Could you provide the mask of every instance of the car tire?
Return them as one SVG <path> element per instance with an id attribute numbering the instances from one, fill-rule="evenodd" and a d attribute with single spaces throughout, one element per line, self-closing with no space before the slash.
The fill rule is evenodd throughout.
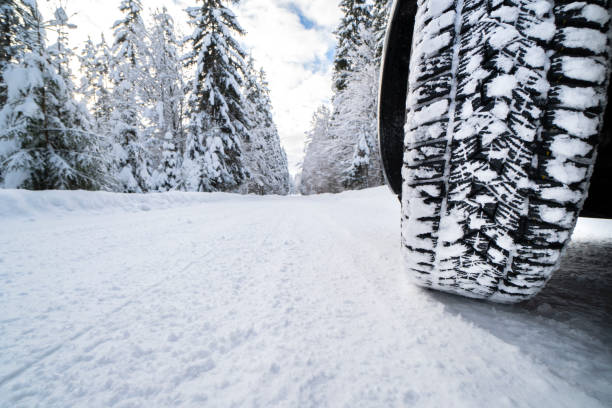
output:
<path id="1" fill-rule="evenodd" d="M 409 65 L 401 175 L 402 229 L 402 253 L 407 271 L 418 285 L 471 297 L 506 303 L 528 300 L 542 289 L 558 266 L 587 194 L 606 106 L 610 66 L 610 4 L 604 0 L 561 1 L 535 0 L 419 0 L 412 21 L 392 21 L 389 33 L 400 25 L 414 24 Z M 398 12 L 408 1 L 396 1 L 393 16 L 407 15 Z M 385 84 L 384 68 L 381 89 L 393 87 L 401 90 L 402 84 Z M 388 34 L 386 49 L 392 48 L 393 34 Z"/>

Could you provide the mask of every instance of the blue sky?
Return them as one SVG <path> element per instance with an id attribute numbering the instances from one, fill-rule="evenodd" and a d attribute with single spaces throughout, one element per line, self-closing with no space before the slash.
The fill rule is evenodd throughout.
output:
<path id="1" fill-rule="evenodd" d="M 297 4 L 291 2 L 288 6 L 289 11 L 296 14 L 299 18 L 299 20 L 302 26 L 306 29 L 312 29 L 316 27 L 316 22 L 313 20 L 307 17 L 302 11 Z"/>
<path id="2" fill-rule="evenodd" d="M 333 61 L 335 53 L 335 47 L 331 46 L 324 55 L 318 55 L 312 60 L 304 64 L 304 67 L 308 70 L 314 73 L 321 72 L 326 72 Z M 298 16 L 300 23 L 305 30 L 319 30 L 324 28 L 320 26 L 313 20 L 306 16 L 297 4 L 293 3 L 290 3 L 287 8 L 292 13 Z"/>

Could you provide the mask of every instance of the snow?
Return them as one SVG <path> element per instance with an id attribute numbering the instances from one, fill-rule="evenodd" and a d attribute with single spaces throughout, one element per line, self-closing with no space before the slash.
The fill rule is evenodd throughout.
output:
<path id="1" fill-rule="evenodd" d="M 536 38 L 543 41 L 550 41 L 554 36 L 556 31 L 556 27 L 553 21 L 543 21 L 538 24 L 534 24 L 524 31 L 530 37 Z M 545 1 L 540 2 L 544 3 Z"/>
<path id="2" fill-rule="evenodd" d="M 432 19 L 432 22 L 429 23 L 425 29 L 426 31 L 426 35 L 430 36 L 438 34 L 441 30 L 454 24 L 455 10 L 449 10 L 449 11 L 438 17 Z"/>
<path id="3" fill-rule="evenodd" d="M 546 164 L 548 172 L 555 180 L 568 185 L 582 181 L 586 177 L 587 168 L 577 166 L 571 162 L 563 161 L 565 160 L 561 158 L 559 159 L 552 160 Z"/>
<path id="4" fill-rule="evenodd" d="M 500 75 L 492 79 L 490 86 L 487 89 L 487 96 L 492 97 L 499 97 L 504 96 L 512 99 L 512 93 L 514 89 L 516 89 L 517 84 L 517 80 L 514 75 Z"/>
<path id="5" fill-rule="evenodd" d="M 273 406 L 332 407 L 342 406 L 565 407 L 603 407 L 612 405 L 612 323 L 609 318 L 612 286 L 612 221 L 580 219 L 561 268 L 540 296 L 522 305 L 502 306 L 424 290 L 410 284 L 402 270 L 399 246 L 399 202 L 385 187 L 357 192 L 305 197 L 263 197 L 177 192 L 147 195 L 57 191 L 37 192 L 0 190 L 0 406 Z"/>
<path id="6" fill-rule="evenodd" d="M 12 171 L 6 171 L 4 175 L 4 187 L 11 188 L 21 185 L 26 180 L 31 176 L 31 173 L 24 169 L 16 169 Z M 15 162 L 19 162 L 21 160 L 27 160 L 23 155 L 17 155 Z"/>
<path id="7" fill-rule="evenodd" d="M 551 11 L 552 5 L 550 1 L 546 0 L 539 0 L 531 3 L 526 6 L 526 8 L 531 10 L 535 12 L 536 16 L 541 19 L 543 16 Z"/>
<path id="8" fill-rule="evenodd" d="M 449 109 L 449 105 L 448 100 L 444 99 L 433 103 L 427 107 L 413 113 L 407 124 L 411 128 L 419 126 L 438 119 L 442 116 L 447 113 Z"/>
<path id="9" fill-rule="evenodd" d="M 549 61 L 543 48 L 541 47 L 530 47 L 526 52 L 525 58 L 525 62 L 532 67 L 537 68 L 544 67 Z"/>
<path id="10" fill-rule="evenodd" d="M 569 190 L 565 188 L 559 187 L 551 187 L 547 188 L 542 188 L 542 198 L 548 200 L 552 200 L 561 203 L 569 202 L 570 203 L 578 203 L 581 199 L 582 195 L 579 191 L 575 191 Z"/>
<path id="11" fill-rule="evenodd" d="M 597 84 L 601 84 L 605 82 L 607 72 L 605 64 L 592 58 L 582 57 L 564 56 L 559 59 L 564 75 L 569 78 L 574 79 L 592 82 Z"/>
<path id="12" fill-rule="evenodd" d="M 425 39 L 418 45 L 418 49 L 422 49 L 422 53 L 427 56 L 431 56 L 436 54 L 441 49 L 447 46 L 451 40 L 451 35 L 448 31 L 441 34 L 430 38 Z"/>
<path id="13" fill-rule="evenodd" d="M 497 9 L 491 12 L 491 17 L 501 19 L 501 21 L 508 23 L 514 23 L 518 19 L 519 13 L 519 9 L 516 7 L 502 6 Z"/>
<path id="14" fill-rule="evenodd" d="M 576 156 L 586 156 L 593 151 L 593 147 L 589 144 L 581 140 L 576 138 L 572 138 L 567 135 L 560 135 L 550 144 L 550 151 L 554 153 L 556 157 L 557 156 L 573 157 Z"/>
<path id="15" fill-rule="evenodd" d="M 590 21 L 598 22 L 602 26 L 607 23 L 610 19 L 610 15 L 605 8 L 592 4 L 585 6 L 582 11 L 583 16 Z"/>
<path id="16" fill-rule="evenodd" d="M 494 48 L 500 50 L 504 47 L 509 43 L 515 40 L 519 35 L 519 33 L 517 29 L 511 26 L 500 26 L 493 32 L 488 40 L 490 45 Z"/>
<path id="17" fill-rule="evenodd" d="M 23 94 L 27 93 L 30 89 L 38 86 L 42 86 L 43 82 L 40 70 L 18 66 L 6 70 L 3 75 L 5 83 L 7 84 L 7 99 L 17 99 Z"/>
<path id="18" fill-rule="evenodd" d="M 597 118 L 588 117 L 585 113 L 560 109 L 555 112 L 553 120 L 554 125 L 558 126 L 559 128 L 567 130 L 571 134 L 583 138 L 587 138 L 597 134 L 598 130 L 599 122 Z"/>
<path id="19" fill-rule="evenodd" d="M 555 208 L 551 208 L 548 206 L 539 206 L 539 210 L 541 217 L 543 221 L 549 223 L 564 226 L 562 227 L 570 228 L 573 221 L 572 214 L 567 212 L 563 207 Z"/>
<path id="20" fill-rule="evenodd" d="M 564 107 L 584 110 L 598 106 L 601 102 L 601 97 L 593 87 L 572 87 L 561 85 L 555 89 L 557 97 Z"/>
<path id="21" fill-rule="evenodd" d="M 566 27 L 561 32 L 561 42 L 564 47 L 573 48 L 586 48 L 595 53 L 600 54 L 606 52 L 607 40 L 607 36 L 603 33 L 594 29 L 586 28 Z"/>
<path id="22" fill-rule="evenodd" d="M 445 11 L 449 9 L 453 4 L 453 0 L 440 0 L 438 1 L 429 3 L 428 5 L 428 9 L 427 16 L 435 18 L 439 16 Z"/>

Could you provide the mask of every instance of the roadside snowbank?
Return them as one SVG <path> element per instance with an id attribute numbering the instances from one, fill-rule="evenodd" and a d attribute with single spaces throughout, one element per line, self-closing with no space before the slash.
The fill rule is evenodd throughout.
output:
<path id="1" fill-rule="evenodd" d="M 572 235 L 572 240 L 576 241 L 579 240 L 608 240 L 612 239 L 612 219 L 583 218 L 580 218 Z"/>
<path id="2" fill-rule="evenodd" d="M 140 194 L 125 194 L 105 192 L 75 191 L 33 191 L 9 189 L 5 190 L 0 189 L 0 218 L 27 217 L 46 215 L 60 216 L 72 213 L 90 212 L 96 214 L 112 213 L 117 211 L 136 212 L 156 210 L 197 205 L 226 200 L 256 200 L 257 196 L 245 196 L 221 193 L 198 193 L 176 192 Z"/>

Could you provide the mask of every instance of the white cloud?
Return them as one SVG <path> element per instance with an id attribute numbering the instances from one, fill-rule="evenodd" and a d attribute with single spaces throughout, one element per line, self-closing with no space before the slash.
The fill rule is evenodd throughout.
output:
<path id="1" fill-rule="evenodd" d="M 299 0 L 291 2 L 287 0 L 245 0 L 236 11 L 242 25 L 248 32 L 244 39 L 246 47 L 251 49 L 256 61 L 263 66 L 268 75 L 276 120 L 283 144 L 289 157 L 291 171 L 296 172 L 298 162 L 303 158 L 304 134 L 310 124 L 311 117 L 317 106 L 328 101 L 331 93 L 331 65 L 326 59 L 326 54 L 335 47 L 335 39 L 332 33 L 336 26 L 340 16 L 336 1 L 330 0 Z M 300 22 L 299 16 L 290 9 L 291 5 L 297 6 L 307 18 L 316 24 L 310 29 L 306 29 Z"/>
<path id="2" fill-rule="evenodd" d="M 241 39 L 246 49 L 251 51 L 257 63 L 267 72 L 276 122 L 278 126 L 282 143 L 287 152 L 292 173 L 296 171 L 303 155 L 304 135 L 310 124 L 311 117 L 318 105 L 328 102 L 331 92 L 331 65 L 326 57 L 335 44 L 333 32 L 340 18 L 340 13 L 337 0 L 242 0 L 239 6 L 234 8 L 240 23 L 248 34 Z M 96 40 L 103 31 L 110 43 L 112 32 L 110 27 L 121 16 L 118 8 L 121 0 L 73 0 L 68 2 L 67 10 L 71 14 L 76 13 L 72 21 L 79 26 L 72 36 L 73 45 L 80 47 L 89 35 Z M 194 5 L 196 1 L 176 0 L 171 2 L 162 0 L 141 0 L 145 9 L 154 9 L 166 6 L 174 17 L 177 24 L 184 33 L 189 32 L 186 21 L 185 7 Z M 49 16 L 54 1 L 39 1 L 45 15 Z M 301 24 L 298 9 L 304 18 L 315 23 L 309 30 Z"/>

